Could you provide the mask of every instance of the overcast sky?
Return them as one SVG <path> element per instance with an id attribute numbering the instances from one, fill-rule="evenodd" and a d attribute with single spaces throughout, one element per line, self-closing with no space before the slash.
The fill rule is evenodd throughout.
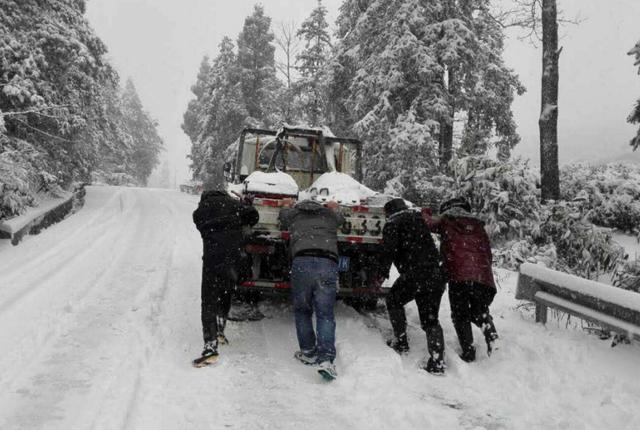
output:
<path id="1" fill-rule="evenodd" d="M 134 80 L 143 103 L 160 125 L 160 132 L 167 145 L 167 156 L 179 182 L 189 177 L 186 158 L 190 144 L 180 127 L 182 116 L 191 97 L 190 88 L 194 81 L 203 55 L 215 56 L 217 46 L 223 36 L 228 35 L 235 40 L 247 15 L 251 13 L 256 0 L 88 0 L 87 14 L 90 22 L 109 49 L 109 56 L 123 79 L 130 77 Z M 579 16 L 584 20 L 580 25 L 564 27 L 560 44 L 564 47 L 560 60 L 559 140 L 561 162 L 621 157 L 630 151 L 628 142 L 636 129 L 624 121 L 634 102 L 640 95 L 640 78 L 633 67 L 633 60 L 625 54 L 640 37 L 640 0 L 558 0 L 567 17 Z M 540 49 L 517 39 L 518 32 L 510 31 L 505 58 L 509 66 L 516 70 L 528 91 L 513 104 L 522 141 L 515 153 L 530 158 L 536 163 L 539 156 L 537 123 L 540 103 Z M 262 2 L 275 23 L 292 20 L 300 24 L 315 6 L 316 0 L 267 0 Z M 324 0 L 332 24 L 335 20 L 341 0 Z"/>

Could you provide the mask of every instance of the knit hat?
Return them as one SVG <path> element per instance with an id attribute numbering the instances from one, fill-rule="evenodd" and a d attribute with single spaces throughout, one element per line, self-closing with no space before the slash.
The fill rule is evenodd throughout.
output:
<path id="1" fill-rule="evenodd" d="M 386 203 L 384 206 L 384 209 L 386 216 L 390 216 L 395 213 L 399 212 L 408 208 L 403 198 L 394 198 Z"/>
<path id="2" fill-rule="evenodd" d="M 471 207 L 468 201 L 463 197 L 456 197 L 446 201 L 440 205 L 439 213 L 443 213 L 453 208 L 460 208 L 468 212 L 471 212 Z"/>

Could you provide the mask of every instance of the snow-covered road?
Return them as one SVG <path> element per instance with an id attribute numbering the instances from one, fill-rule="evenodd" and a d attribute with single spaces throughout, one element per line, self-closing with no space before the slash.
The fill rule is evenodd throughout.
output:
<path id="1" fill-rule="evenodd" d="M 200 352 L 199 297 L 201 243 L 190 217 L 198 198 L 172 191 L 89 186 L 85 208 L 66 220 L 12 248 L 5 240 L 0 242 L 0 429 L 395 429 L 639 429 L 640 425 L 640 347 L 626 344 L 611 349 L 609 343 L 551 319 L 546 328 L 533 323 L 533 317 L 513 299 L 516 274 L 499 271 L 501 287 L 492 310 L 504 344 L 500 352 L 488 359 L 481 344 L 478 362 L 468 365 L 456 357 L 457 342 L 449 318 L 448 302 L 444 300 L 441 314 L 447 345 L 448 376 L 435 378 L 416 367 L 427 349 L 414 306 L 408 306 L 412 352 L 400 358 L 383 344 L 390 325 L 384 317 L 360 315 L 340 302 L 337 309 L 338 366 L 339 379 L 327 385 L 314 371 L 291 358 L 296 346 L 291 310 L 286 302 L 266 301 L 260 307 L 268 317 L 259 322 L 230 322 L 227 332 L 231 344 L 222 349 L 220 363 L 213 368 L 193 369 L 189 361 Z"/>

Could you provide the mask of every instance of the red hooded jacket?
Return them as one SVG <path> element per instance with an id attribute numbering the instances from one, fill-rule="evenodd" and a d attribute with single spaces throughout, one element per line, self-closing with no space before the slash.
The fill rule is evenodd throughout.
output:
<path id="1" fill-rule="evenodd" d="M 426 208 L 422 210 L 423 218 L 430 229 L 441 237 L 441 253 L 449 282 L 476 282 L 496 290 L 492 269 L 492 253 L 489 238 L 484 228 L 484 222 L 467 213 L 446 213 L 440 217 L 432 217 L 430 209 Z"/>

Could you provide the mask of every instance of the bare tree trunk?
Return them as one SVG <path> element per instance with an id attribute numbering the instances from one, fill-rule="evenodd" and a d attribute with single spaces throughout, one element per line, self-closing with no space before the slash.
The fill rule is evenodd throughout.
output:
<path id="1" fill-rule="evenodd" d="M 542 0 L 542 7 L 543 46 L 542 73 L 541 110 L 539 121 L 540 139 L 541 188 L 542 200 L 558 200 L 560 196 L 559 179 L 558 148 L 558 135 L 557 131 L 558 115 L 558 94 L 559 72 L 558 61 L 560 53 L 558 46 L 557 0 Z"/>

